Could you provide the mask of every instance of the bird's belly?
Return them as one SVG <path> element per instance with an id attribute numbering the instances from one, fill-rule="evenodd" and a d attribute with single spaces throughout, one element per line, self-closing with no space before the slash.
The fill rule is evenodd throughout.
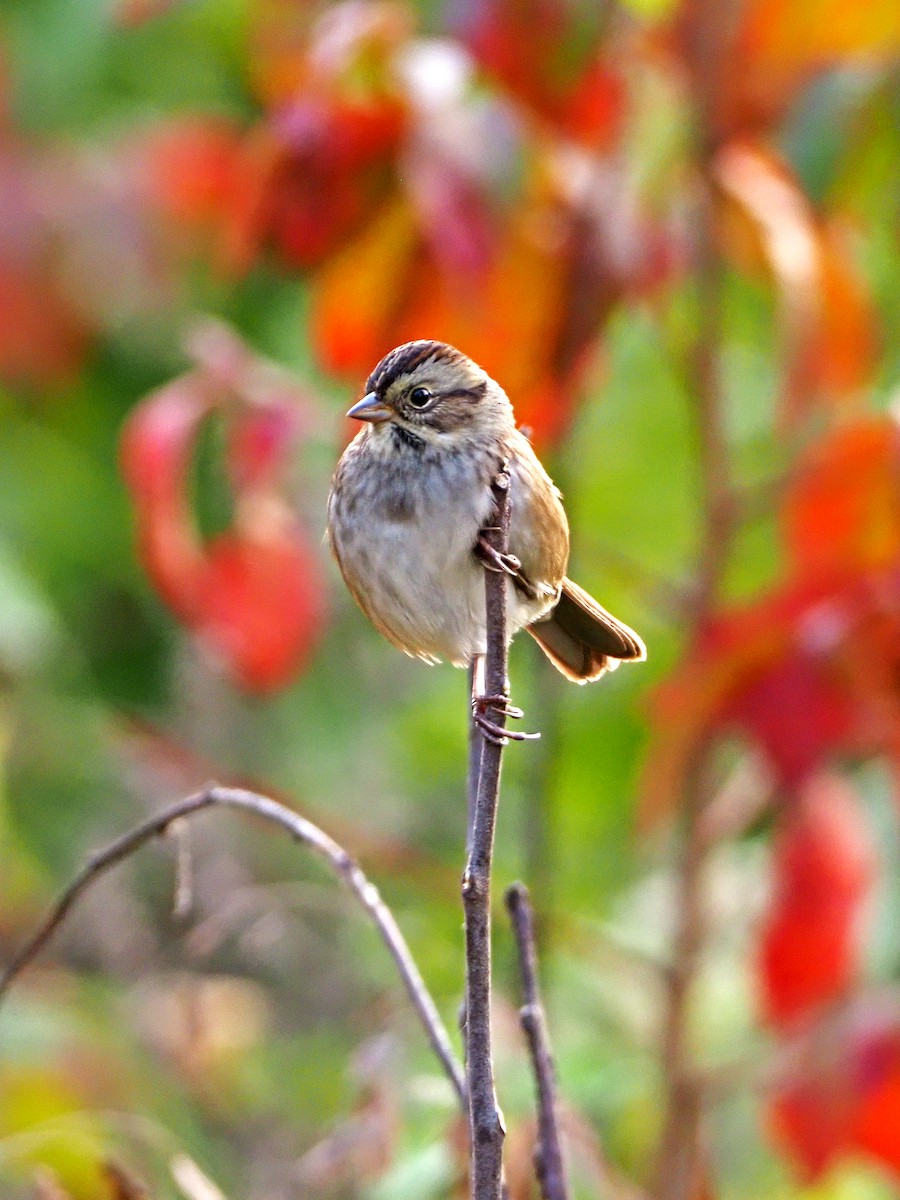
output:
<path id="1" fill-rule="evenodd" d="M 414 512 L 395 517 L 387 505 L 371 504 L 362 536 L 342 540 L 338 548 L 342 567 L 361 604 L 376 625 L 405 652 L 429 661 L 447 660 L 460 667 L 485 650 L 484 568 L 472 553 L 480 530 L 489 521 L 494 503 L 489 487 L 468 489 L 431 489 L 426 502 L 417 504 Z M 542 606 L 525 600 L 510 583 L 507 604 L 509 637 L 541 613 Z M 472 503 L 461 503 L 459 493 L 475 497 Z"/>
<path id="2" fill-rule="evenodd" d="M 395 520 L 382 514 L 372 514 L 365 541 L 340 550 L 344 569 L 358 581 L 365 580 L 365 592 L 360 598 L 374 620 L 394 642 L 410 654 L 429 660 L 446 659 L 456 664 L 466 664 L 484 639 L 484 614 L 483 573 L 472 552 L 481 525 L 470 512 L 448 522 L 446 515 L 431 522 L 424 513 L 417 521 Z"/>

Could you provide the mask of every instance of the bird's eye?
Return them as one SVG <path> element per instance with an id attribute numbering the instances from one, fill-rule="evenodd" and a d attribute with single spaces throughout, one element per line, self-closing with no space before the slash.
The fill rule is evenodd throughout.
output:
<path id="1" fill-rule="evenodd" d="M 413 389 L 410 393 L 408 398 L 410 403 L 414 408 L 421 409 L 425 407 L 432 398 L 432 392 L 427 388 L 419 386 Z"/>

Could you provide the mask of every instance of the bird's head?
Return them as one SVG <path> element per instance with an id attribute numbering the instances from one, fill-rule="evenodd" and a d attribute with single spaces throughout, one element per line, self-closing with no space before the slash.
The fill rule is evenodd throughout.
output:
<path id="1" fill-rule="evenodd" d="M 374 434 L 392 435 L 414 448 L 460 444 L 479 436 L 498 437 L 512 429 L 514 424 L 511 406 L 505 392 L 470 358 L 446 343 L 425 340 L 409 342 L 396 348 L 383 358 L 368 378 L 364 397 L 348 411 L 348 416 L 370 423 Z"/>

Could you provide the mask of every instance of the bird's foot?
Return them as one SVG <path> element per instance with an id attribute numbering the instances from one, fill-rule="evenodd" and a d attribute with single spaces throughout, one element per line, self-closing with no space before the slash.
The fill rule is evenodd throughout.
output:
<path id="1" fill-rule="evenodd" d="M 473 713 L 484 715 L 489 708 L 511 719 L 521 719 L 524 715 L 523 710 L 511 704 L 508 695 L 504 694 L 496 695 L 480 695 L 473 698 Z"/>
<path id="2" fill-rule="evenodd" d="M 519 576 L 522 565 L 520 560 L 514 555 L 497 551 L 483 534 L 479 534 L 474 549 L 476 557 L 480 558 L 485 568 L 494 572 L 507 574 L 514 578 Z"/>
<path id="3" fill-rule="evenodd" d="M 492 720 L 488 714 L 491 710 L 510 719 L 521 719 L 525 713 L 519 707 L 510 704 L 508 695 L 482 695 L 474 697 L 472 702 L 473 720 L 487 740 L 497 745 L 504 745 L 509 741 L 537 740 L 541 734 L 510 730 Z"/>

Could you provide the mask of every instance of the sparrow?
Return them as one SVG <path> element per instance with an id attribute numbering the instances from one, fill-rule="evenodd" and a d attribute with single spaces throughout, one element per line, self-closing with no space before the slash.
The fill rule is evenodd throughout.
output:
<path id="1" fill-rule="evenodd" d="M 443 342 L 422 340 L 399 345 L 381 360 L 367 380 L 363 397 L 346 414 L 364 425 L 345 450 L 334 473 L 327 506 L 327 537 L 344 580 L 355 601 L 380 633 L 406 653 L 431 664 L 445 659 L 456 666 L 470 666 L 486 649 L 483 529 L 490 523 L 495 503 L 492 485 L 502 467 L 509 478 L 510 516 L 506 568 L 513 578 L 507 590 L 508 637 L 525 628 L 560 672 L 579 685 L 597 679 L 621 661 L 642 661 L 647 655 L 641 638 L 566 576 L 570 532 L 560 493 L 541 464 L 526 436 L 516 426 L 512 405 L 502 387 L 464 353 Z"/>

